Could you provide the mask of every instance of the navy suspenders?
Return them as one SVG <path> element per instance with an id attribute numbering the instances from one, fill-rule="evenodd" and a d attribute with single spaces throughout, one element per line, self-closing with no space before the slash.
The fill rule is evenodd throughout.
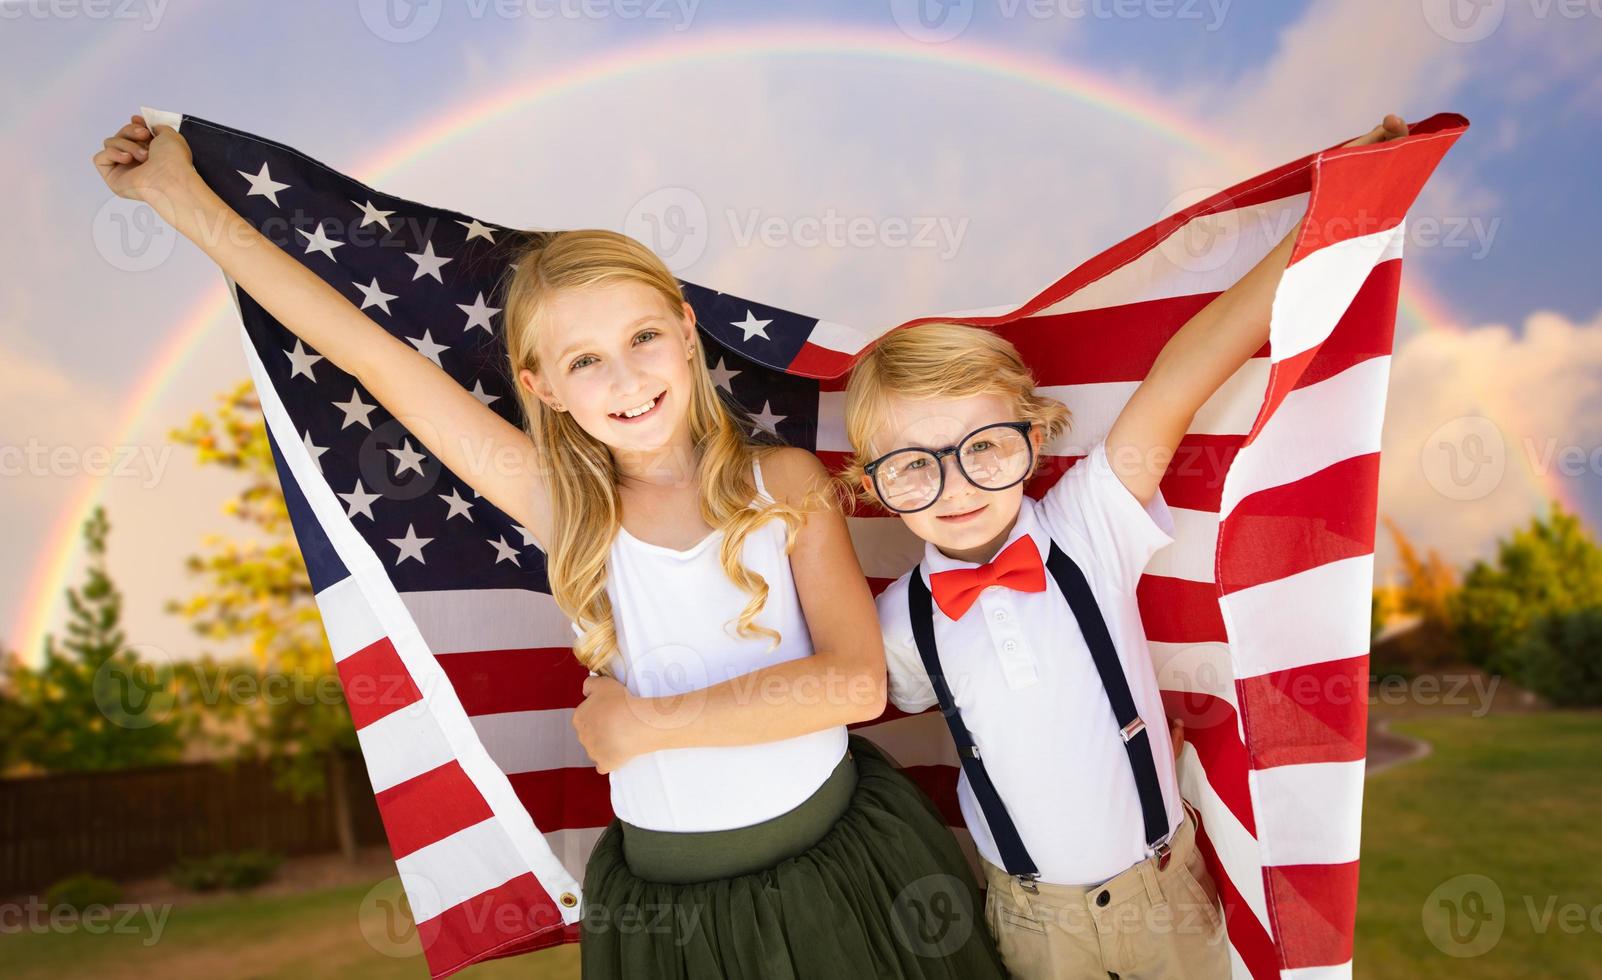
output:
<path id="1" fill-rule="evenodd" d="M 1148 732 L 1138 713 L 1108 628 L 1080 567 L 1052 541 L 1046 566 L 1069 604 L 1088 647 L 1119 728 L 1140 800 L 1147 845 L 1165 866 L 1168 855 L 1168 821 Z M 916 646 L 956 746 L 961 764 L 1008 873 L 1030 886 L 1039 873 L 987 773 L 978 748 L 960 716 L 943 673 L 936 645 L 931 591 L 916 568 L 909 577 L 909 611 Z"/>

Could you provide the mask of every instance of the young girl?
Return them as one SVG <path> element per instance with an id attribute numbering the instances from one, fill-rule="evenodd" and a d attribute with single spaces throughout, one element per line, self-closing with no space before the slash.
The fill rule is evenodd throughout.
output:
<path id="1" fill-rule="evenodd" d="M 530 431 L 512 426 L 234 213 L 196 174 L 184 137 L 135 115 L 93 157 L 103 179 L 118 196 L 147 202 L 288 328 L 367 389 L 449 468 L 530 532 L 545 552 L 552 593 L 577 632 L 576 656 L 593 671 L 573 725 L 609 783 L 617 820 L 604 832 L 587 865 L 581 958 L 587 977 L 984 978 L 1006 975 L 985 928 L 974 928 L 977 888 L 964 856 L 930 801 L 846 724 L 878 717 L 885 703 L 885 662 L 873 603 L 821 462 L 802 449 L 754 445 L 722 402 L 697 347 L 695 315 L 669 270 L 638 241 L 604 230 L 531 236 L 505 292 L 507 350 Z"/>

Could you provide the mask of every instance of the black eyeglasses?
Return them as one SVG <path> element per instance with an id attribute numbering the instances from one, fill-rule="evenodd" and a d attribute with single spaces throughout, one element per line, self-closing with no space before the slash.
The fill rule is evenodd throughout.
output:
<path id="1" fill-rule="evenodd" d="M 1032 426 L 1030 420 L 989 424 L 971 432 L 956 444 L 937 450 L 913 447 L 894 450 L 865 465 L 864 471 L 871 479 L 881 502 L 896 513 L 912 513 L 931 507 L 943 493 L 945 476 L 944 457 L 955 455 L 958 468 L 971 484 L 983 490 L 1000 491 L 1015 485 L 1028 476 L 1033 460 L 1033 446 L 1028 436 Z"/>

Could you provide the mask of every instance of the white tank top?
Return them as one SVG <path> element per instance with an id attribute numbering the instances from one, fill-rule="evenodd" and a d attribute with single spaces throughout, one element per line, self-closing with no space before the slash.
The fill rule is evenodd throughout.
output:
<path id="1" fill-rule="evenodd" d="M 631 693 L 648 698 L 702 689 L 767 666 L 812 654 L 812 645 L 785 549 L 786 524 L 776 516 L 749 532 L 741 548 L 744 565 L 767 580 L 770 592 L 755 623 L 780 631 L 783 640 L 769 653 L 770 637 L 740 638 L 734 624 L 750 597 L 725 574 L 718 556 L 724 532 L 718 528 L 689 549 L 679 550 L 644 542 L 620 527 L 610 550 L 607 587 L 615 618 L 620 656 L 615 672 Z M 610 774 L 611 799 L 616 816 L 635 826 L 658 830 L 703 831 L 749 826 L 791 810 L 814 793 L 843 757 L 848 739 L 845 726 L 835 726 L 792 738 L 759 744 L 668 749 L 637 756 Z M 772 501 L 762 480 L 760 463 L 753 465 L 758 499 Z"/>

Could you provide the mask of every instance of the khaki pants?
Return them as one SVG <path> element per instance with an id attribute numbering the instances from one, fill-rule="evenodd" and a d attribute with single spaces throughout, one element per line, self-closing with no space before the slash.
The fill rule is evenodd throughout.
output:
<path id="1" fill-rule="evenodd" d="M 1022 980 L 1117 977 L 1121 980 L 1168 978 L 1225 978 L 1231 969 L 1218 892 L 1194 840 L 1195 821 L 1188 809 L 1184 820 L 1170 840 L 1172 850 L 1166 868 L 1158 869 L 1156 859 L 1147 859 L 1098 886 L 1074 886 L 1037 882 L 1035 895 L 1000 868 L 982 860 L 988 888 L 984 914 L 1009 971 Z"/>

